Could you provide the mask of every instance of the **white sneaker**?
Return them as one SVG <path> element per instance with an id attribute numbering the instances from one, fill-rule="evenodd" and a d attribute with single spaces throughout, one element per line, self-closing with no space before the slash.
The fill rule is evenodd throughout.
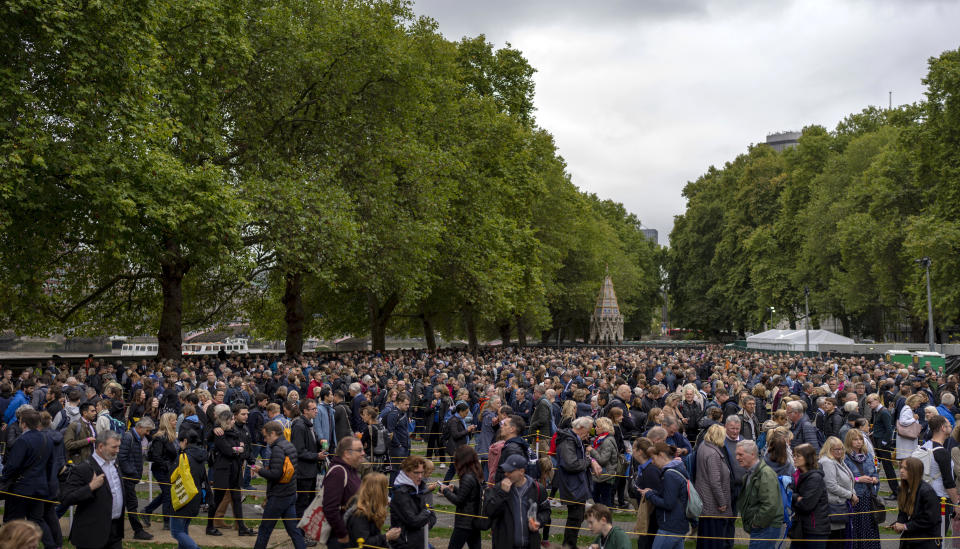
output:
<path id="1" fill-rule="evenodd" d="M 551 500 L 550 502 L 550 506 L 554 508 L 558 508 L 563 507 L 563 504 L 560 502 L 556 500 Z"/>
<path id="2" fill-rule="evenodd" d="M 256 505 L 253 505 L 253 509 L 262 515 L 264 511 L 261 505 L 257 504 L 254 504 Z"/>
<path id="3" fill-rule="evenodd" d="M 446 467 L 447 466 L 443 463 L 440 463 L 438 467 L 441 469 L 445 469 Z"/>

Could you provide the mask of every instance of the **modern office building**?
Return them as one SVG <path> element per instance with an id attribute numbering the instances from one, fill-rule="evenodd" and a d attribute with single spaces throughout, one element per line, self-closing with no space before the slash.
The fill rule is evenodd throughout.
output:
<path id="1" fill-rule="evenodd" d="M 766 144 L 773 148 L 775 151 L 781 152 L 788 148 L 797 146 L 799 137 L 801 136 L 801 132 L 791 131 L 783 132 L 768 134 L 766 138 Z"/>

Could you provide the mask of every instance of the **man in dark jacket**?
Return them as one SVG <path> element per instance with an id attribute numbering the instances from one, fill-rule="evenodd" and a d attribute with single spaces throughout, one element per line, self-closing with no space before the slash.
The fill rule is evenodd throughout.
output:
<path id="1" fill-rule="evenodd" d="M 891 441 L 894 439 L 893 420 L 889 410 L 883 406 L 878 394 L 871 394 L 866 399 L 867 405 L 872 414 L 873 431 L 872 436 L 875 453 L 884 470 L 892 495 L 887 497 L 888 500 L 896 500 L 898 492 L 897 472 L 894 463 L 895 443 Z"/>
<path id="2" fill-rule="evenodd" d="M 397 396 L 394 408 L 386 415 L 385 424 L 389 439 L 389 446 L 388 453 L 391 465 L 391 485 L 399 470 L 399 463 L 410 454 L 411 445 L 409 431 L 409 419 L 408 412 L 410 405 L 410 398 L 406 393 L 402 393 Z"/>
<path id="3" fill-rule="evenodd" d="M 263 519 L 258 531 L 255 549 L 265 549 L 276 523 L 276 518 L 281 520 L 296 549 L 305 549 L 305 540 L 297 525 L 296 517 L 300 516 L 295 509 L 297 483 L 293 481 L 296 475 L 284 471 L 285 460 L 289 459 L 294 470 L 298 468 L 298 453 L 292 443 L 283 438 L 283 425 L 275 420 L 265 423 L 263 430 L 264 439 L 270 450 L 270 457 L 265 467 L 255 467 L 254 473 L 267 480 L 266 502 L 263 507 Z"/>
<path id="4" fill-rule="evenodd" d="M 525 424 L 523 419 L 518 415 L 514 414 L 507 417 L 500 422 L 500 432 L 501 436 L 505 442 L 500 454 L 499 461 L 502 462 L 512 455 L 518 455 L 528 460 L 529 450 L 529 446 L 526 440 L 520 434 L 525 431 Z M 495 473 L 495 481 L 500 482 L 503 477 L 503 472 L 499 467 Z"/>
<path id="5" fill-rule="evenodd" d="M 832 397 L 826 397 L 823 402 L 824 415 L 823 418 L 823 429 L 824 437 L 828 438 L 832 436 L 840 438 L 840 430 L 844 424 L 844 420 L 841 414 L 837 409 L 838 403 L 836 399 Z"/>
<path id="6" fill-rule="evenodd" d="M 816 428 L 810 421 L 804 412 L 802 403 L 796 401 L 792 401 L 787 404 L 787 415 L 792 424 L 791 429 L 793 436 L 791 443 L 791 448 L 795 448 L 799 445 L 804 443 L 811 444 L 818 453 L 820 446 Z"/>
<path id="7" fill-rule="evenodd" d="M 555 425 L 553 420 L 552 409 L 552 403 L 556 393 L 552 389 L 542 393 L 543 390 L 541 386 L 537 386 L 534 391 L 534 397 L 536 404 L 530 420 L 530 430 L 529 434 L 533 437 L 534 443 L 538 445 L 541 452 L 546 452 L 549 448 L 549 442 L 552 437 Z"/>
<path id="8" fill-rule="evenodd" d="M 336 454 L 331 460 L 331 465 L 323 479 L 323 499 L 322 503 L 325 520 L 329 521 L 331 528 L 330 536 L 327 542 L 327 549 L 343 549 L 351 547 L 346 522 L 343 515 L 351 498 L 356 494 L 360 486 L 360 478 L 357 470 L 364 458 L 364 452 L 361 440 L 354 437 L 346 437 L 338 442 Z"/>
<path id="9" fill-rule="evenodd" d="M 571 429 L 565 429 L 558 432 L 556 442 L 556 454 L 557 462 L 556 481 L 559 488 L 560 498 L 567 505 L 568 515 L 564 532 L 563 547 L 577 547 L 577 539 L 579 535 L 579 528 L 582 524 L 585 512 L 584 504 L 592 493 L 592 473 L 600 474 L 601 470 L 600 464 L 586 454 L 583 442 L 588 439 L 593 423 L 592 418 L 583 417 L 574 419 Z"/>
<path id="10" fill-rule="evenodd" d="M 345 401 L 343 392 L 339 390 L 333 392 L 334 420 L 334 427 L 337 444 L 344 438 L 352 436 L 353 432 L 351 422 L 351 413 L 350 408 Z"/>
<path id="11" fill-rule="evenodd" d="M 53 443 L 40 432 L 40 414 L 28 406 L 19 410 L 19 420 L 23 431 L 8 451 L 6 463 L 1 477 L 3 481 L 16 480 L 9 488 L 10 492 L 31 498 L 48 499 L 56 498 L 56 494 L 49 493 L 50 478 L 57 473 L 53 469 Z M 30 499 L 7 495 L 5 520 L 24 519 L 32 521 L 41 527 L 44 546 L 54 547 L 53 536 L 44 519 L 44 502 L 37 499 Z"/>
<path id="12" fill-rule="evenodd" d="M 484 502 L 482 514 L 491 519 L 492 543 L 494 549 L 539 549 L 541 540 L 540 528 L 550 521 L 550 507 L 546 502 L 546 490 L 530 477 L 525 474 L 527 460 L 515 455 L 500 463 L 499 467 L 504 473 L 504 478 L 490 489 Z M 528 516 L 528 511 L 536 504 L 536 519 Z"/>
<path id="13" fill-rule="evenodd" d="M 301 409 L 301 415 L 291 423 L 291 442 L 294 446 L 298 454 L 297 481 L 297 499 L 295 505 L 297 516 L 301 516 L 314 497 L 318 472 L 318 464 L 320 460 L 326 457 L 320 450 L 312 422 L 316 417 L 318 410 L 317 403 L 312 399 L 304 399 Z"/>
<path id="14" fill-rule="evenodd" d="M 92 454 L 96 439 L 95 424 L 97 413 L 96 407 L 88 402 L 79 405 L 80 417 L 68 426 L 64 433 L 64 444 L 67 460 L 77 464 L 87 460 Z"/>
<path id="15" fill-rule="evenodd" d="M 121 439 L 118 433 L 108 430 L 97 433 L 95 450 L 91 458 L 75 466 L 70 472 L 61 491 L 63 495 L 60 502 L 65 506 L 76 505 L 70 540 L 76 548 L 99 548 L 122 549 L 124 504 L 123 487 L 116 465 Z"/>
<path id="16" fill-rule="evenodd" d="M 145 531 L 138 514 L 138 500 L 136 492 L 136 487 L 140 482 L 143 472 L 143 458 L 142 441 L 145 436 L 155 428 L 153 421 L 148 417 L 139 420 L 134 428 L 123 434 L 117 460 L 117 466 L 123 478 L 124 501 L 130 524 L 134 531 L 134 538 L 138 540 L 149 540 L 154 537 Z"/>

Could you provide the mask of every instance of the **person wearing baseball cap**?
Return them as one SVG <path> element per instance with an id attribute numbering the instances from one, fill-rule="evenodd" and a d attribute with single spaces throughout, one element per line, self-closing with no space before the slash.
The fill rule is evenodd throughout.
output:
<path id="1" fill-rule="evenodd" d="M 547 494 L 537 481 L 526 474 L 527 459 L 520 455 L 511 455 L 498 465 L 504 474 L 503 479 L 492 487 L 485 499 L 482 513 L 491 520 L 492 544 L 494 549 L 539 549 L 541 540 L 540 529 L 550 518 L 550 507 L 546 502 Z"/>

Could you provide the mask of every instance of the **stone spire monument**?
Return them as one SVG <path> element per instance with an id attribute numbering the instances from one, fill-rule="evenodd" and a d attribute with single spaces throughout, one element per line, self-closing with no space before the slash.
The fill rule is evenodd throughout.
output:
<path id="1" fill-rule="evenodd" d="M 590 342 L 594 344 L 619 344 L 623 342 L 624 323 L 618 305 L 611 278 L 608 271 L 596 301 L 594 312 L 591 318 L 590 333 Z"/>

